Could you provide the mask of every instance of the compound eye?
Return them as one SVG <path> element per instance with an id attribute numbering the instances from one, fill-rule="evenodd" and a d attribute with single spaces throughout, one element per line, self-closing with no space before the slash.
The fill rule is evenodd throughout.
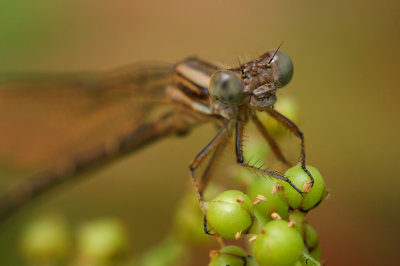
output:
<path id="1" fill-rule="evenodd" d="M 242 81 L 234 72 L 226 70 L 222 70 L 214 73 L 211 77 L 209 87 L 209 91 L 210 95 L 213 99 L 218 100 L 227 105 L 234 106 L 240 105 L 243 101 L 243 85 Z"/>
<path id="2" fill-rule="evenodd" d="M 287 85 L 290 81 L 293 75 L 293 65 L 291 60 L 287 54 L 280 50 L 278 50 L 275 55 L 271 62 L 271 65 L 275 65 L 277 67 L 278 73 L 279 87 L 283 87 Z M 272 55 L 274 54 L 276 50 L 272 50 L 268 52 Z"/>

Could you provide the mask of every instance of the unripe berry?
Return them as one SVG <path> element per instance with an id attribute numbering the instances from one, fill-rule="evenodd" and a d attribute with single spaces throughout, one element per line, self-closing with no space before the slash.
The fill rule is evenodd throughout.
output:
<path id="1" fill-rule="evenodd" d="M 48 264 L 56 264 L 63 260 L 67 257 L 71 247 L 72 241 L 72 237 L 68 223 L 62 217 L 54 215 L 48 215 L 35 220 L 29 223 L 24 229 L 21 234 L 21 249 L 24 255 L 32 265 L 35 264 L 41 265 Z"/>
<path id="2" fill-rule="evenodd" d="M 279 214 L 283 219 L 288 219 L 288 205 L 281 199 L 277 193 L 272 193 L 274 187 L 277 181 L 268 177 L 263 178 L 256 178 L 249 184 L 248 189 L 248 194 L 251 200 L 255 203 L 254 208 L 257 218 L 259 219 L 263 218 L 264 224 L 272 219 L 271 214 L 275 212 Z M 264 196 L 267 200 L 258 200 L 258 195 Z"/>
<path id="3" fill-rule="evenodd" d="M 227 246 L 222 248 L 218 251 L 215 250 L 211 252 L 210 253 L 211 260 L 210 261 L 209 266 L 227 266 L 225 265 L 234 266 L 258 266 L 254 259 L 250 256 L 248 256 L 244 250 L 239 247 L 235 246 Z"/>
<path id="4" fill-rule="evenodd" d="M 82 256 L 88 260 L 94 262 L 102 263 L 107 262 L 121 255 L 128 247 L 128 237 L 124 227 L 119 220 L 112 218 L 103 218 L 84 224 L 79 231 L 78 240 L 78 248 Z"/>
<path id="5" fill-rule="evenodd" d="M 253 223 L 254 213 L 252 203 L 249 197 L 240 191 L 230 190 L 222 193 L 208 203 L 207 212 L 207 218 L 208 224 L 215 233 L 225 238 L 238 238 L 249 230 Z"/>
<path id="6" fill-rule="evenodd" d="M 299 233 L 293 228 L 289 226 L 289 222 L 282 220 L 275 220 L 268 223 L 264 226 L 263 231 L 258 236 L 254 243 L 253 250 L 254 257 L 260 266 L 268 265 L 281 266 L 292 266 L 299 260 L 304 247 L 303 239 Z"/>
<path id="7" fill-rule="evenodd" d="M 244 266 L 245 264 L 244 258 L 245 260 L 247 256 L 247 255 L 245 251 L 243 251 L 240 247 L 234 246 L 227 246 L 217 251 L 215 250 L 210 253 L 211 260 L 210 261 L 209 266 L 224 266 L 228 265 L 233 266 Z"/>
<path id="8" fill-rule="evenodd" d="M 310 179 L 306 172 L 302 168 L 300 164 L 288 169 L 285 174 L 289 179 L 293 185 L 302 191 L 307 192 L 302 195 L 293 188 L 289 183 L 284 181 L 280 181 L 280 184 L 284 187 L 285 191 L 285 198 L 289 206 L 294 209 L 300 209 L 303 211 L 307 211 L 315 207 L 321 203 L 326 196 L 326 192 L 325 183 L 319 171 L 314 167 L 310 166 L 306 166 L 307 170 L 310 172 L 314 179 L 314 183 L 312 187 L 311 187 Z"/>

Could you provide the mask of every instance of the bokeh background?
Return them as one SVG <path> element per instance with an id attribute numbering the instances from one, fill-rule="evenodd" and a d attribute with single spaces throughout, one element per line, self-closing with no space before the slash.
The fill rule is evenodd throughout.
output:
<path id="1" fill-rule="evenodd" d="M 238 58 L 249 59 L 284 42 L 282 49 L 290 55 L 295 65 L 295 74 L 291 84 L 284 89 L 298 99 L 302 118 L 301 127 L 306 136 L 307 160 L 321 171 L 331 191 L 331 197 L 320 207 L 310 213 L 308 219 L 319 233 L 324 259 L 329 265 L 398 265 L 400 184 L 398 156 L 400 127 L 399 117 L 400 7 L 399 1 L 343 1 L 265 1 L 189 0 L 149 1 L 61 0 L 55 1 L 1 0 L 0 5 L 0 71 L 63 71 L 104 70 L 138 61 L 163 61 L 172 62 L 193 54 L 229 65 L 235 65 Z M 198 127 L 185 139 L 173 138 L 162 141 L 91 174 L 91 179 L 59 189 L 19 212 L 0 227 L 0 260 L 2 265 L 23 265 L 18 252 L 17 243 L 18 234 L 26 221 L 49 211 L 58 210 L 75 222 L 100 216 L 118 216 L 125 220 L 131 230 L 134 254 L 138 254 L 164 237 L 171 223 L 171 215 L 187 184 L 187 166 L 192 158 L 213 135 L 214 130 L 211 124 Z M 5 166 L 0 175 L 6 176 L 11 170 Z"/>

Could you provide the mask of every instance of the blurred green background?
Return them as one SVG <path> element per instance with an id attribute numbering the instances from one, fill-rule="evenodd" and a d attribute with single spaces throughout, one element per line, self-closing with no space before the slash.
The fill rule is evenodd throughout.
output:
<path id="1" fill-rule="evenodd" d="M 400 125 L 398 117 L 400 92 L 398 83 L 400 55 L 400 3 L 396 1 L 245 1 L 209 0 L 137 1 L 63 0 L 53 1 L 1 0 L 0 5 L 0 71 L 64 71 L 103 70 L 138 61 L 164 61 L 171 62 L 193 55 L 230 65 L 236 65 L 238 57 L 243 61 L 257 56 L 284 41 L 282 49 L 290 55 L 295 65 L 295 74 L 291 83 L 284 90 L 298 98 L 302 117 L 301 127 L 306 137 L 307 163 L 320 169 L 331 191 L 331 197 L 307 218 L 319 233 L 325 261 L 330 265 L 394 265 L 398 263 L 400 183 L 398 162 Z M 0 260 L 2 265 L 21 265 L 17 247 L 18 233 L 26 220 L 52 210 L 60 210 L 74 221 L 79 221 L 105 215 L 119 216 L 127 222 L 132 233 L 133 253 L 139 253 L 162 238 L 171 224 L 171 215 L 188 182 L 187 166 L 194 156 L 212 137 L 215 132 L 211 124 L 196 128 L 186 139 L 173 138 L 159 142 L 94 173 L 91 179 L 67 188 L 58 189 L 15 215 L 0 227 Z M 6 176 L 5 169 L 0 175 Z"/>

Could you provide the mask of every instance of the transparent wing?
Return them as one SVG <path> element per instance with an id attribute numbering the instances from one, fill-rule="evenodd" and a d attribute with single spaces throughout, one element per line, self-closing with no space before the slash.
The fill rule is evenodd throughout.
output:
<path id="1" fill-rule="evenodd" d="M 115 141 L 121 136 L 133 131 L 142 124 L 154 108 L 162 105 L 164 97 L 164 89 L 170 78 L 170 64 L 137 64 L 106 72 L 100 73 L 72 74 L 45 74 L 3 75 L 0 79 L 0 162 L 19 166 L 39 168 L 46 167 L 64 160 L 69 160 L 86 153 L 95 151 L 97 147 L 106 145 Z"/>

